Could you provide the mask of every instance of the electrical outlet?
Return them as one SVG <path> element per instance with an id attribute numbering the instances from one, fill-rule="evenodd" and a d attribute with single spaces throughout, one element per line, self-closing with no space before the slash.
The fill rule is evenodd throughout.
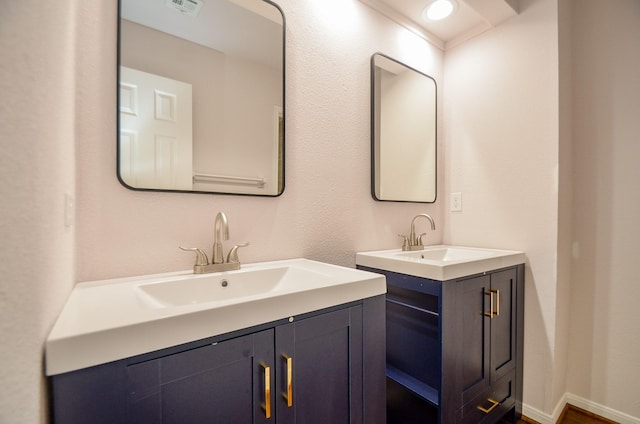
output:
<path id="1" fill-rule="evenodd" d="M 450 204 L 450 210 L 453 212 L 461 212 L 462 210 L 462 197 L 461 192 L 454 192 L 456 193 L 451 193 Z"/>

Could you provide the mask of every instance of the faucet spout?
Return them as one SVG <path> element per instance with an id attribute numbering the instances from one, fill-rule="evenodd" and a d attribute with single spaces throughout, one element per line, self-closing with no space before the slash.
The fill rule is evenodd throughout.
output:
<path id="1" fill-rule="evenodd" d="M 431 226 L 431 230 L 435 230 L 435 225 L 434 221 L 431 216 L 425 213 L 416 215 L 411 222 L 411 226 L 409 238 L 409 244 L 410 250 L 416 250 L 424 248 L 422 241 L 422 235 L 416 236 L 415 229 L 415 223 L 418 218 L 425 218 L 429 221 Z"/>
<path id="2" fill-rule="evenodd" d="M 214 225 L 215 231 L 213 249 L 212 264 L 219 264 L 224 262 L 223 248 L 221 240 L 229 240 L 229 234 L 228 221 L 224 212 L 219 212 L 216 216 Z"/>

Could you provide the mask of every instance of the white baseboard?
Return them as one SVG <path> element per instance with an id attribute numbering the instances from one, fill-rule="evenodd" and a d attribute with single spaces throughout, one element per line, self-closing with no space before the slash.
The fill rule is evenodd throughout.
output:
<path id="1" fill-rule="evenodd" d="M 640 419 L 618 411 L 600 404 L 594 402 L 571 393 L 565 393 L 554 409 L 553 414 L 548 414 L 528 405 L 524 404 L 522 414 L 542 424 L 555 424 L 559 418 L 564 408 L 567 403 L 600 416 L 617 422 L 621 424 L 640 424 Z"/>
<path id="2" fill-rule="evenodd" d="M 527 417 L 541 424 L 555 424 L 556 420 L 553 419 L 553 416 L 543 412 L 538 409 L 523 403 L 522 414 Z"/>

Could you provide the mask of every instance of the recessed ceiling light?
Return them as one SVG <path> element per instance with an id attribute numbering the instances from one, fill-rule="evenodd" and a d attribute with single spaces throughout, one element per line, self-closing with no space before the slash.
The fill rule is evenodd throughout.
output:
<path id="1" fill-rule="evenodd" d="M 454 12 L 457 7 L 457 3 L 453 0 L 435 0 L 427 5 L 422 14 L 423 18 L 427 20 L 432 20 L 434 21 L 441 20 L 449 16 Z"/>

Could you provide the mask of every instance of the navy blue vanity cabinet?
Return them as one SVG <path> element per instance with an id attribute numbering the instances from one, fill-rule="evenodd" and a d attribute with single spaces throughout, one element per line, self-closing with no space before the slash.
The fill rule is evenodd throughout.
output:
<path id="1" fill-rule="evenodd" d="M 198 423 L 244 424 L 259 423 L 293 424 L 360 423 L 381 424 L 385 422 L 384 349 L 384 296 L 377 296 L 356 302 L 286 319 L 252 328 L 114 362 L 51 377 L 52 414 L 54 424 L 101 423 L 171 424 Z"/>
<path id="2" fill-rule="evenodd" d="M 524 264 L 448 281 L 439 281 L 359 266 L 358 268 L 385 274 L 388 288 L 386 302 L 387 340 L 387 423 L 490 424 L 504 420 L 515 423 L 521 415 L 522 403 L 522 366 L 524 302 Z"/>

